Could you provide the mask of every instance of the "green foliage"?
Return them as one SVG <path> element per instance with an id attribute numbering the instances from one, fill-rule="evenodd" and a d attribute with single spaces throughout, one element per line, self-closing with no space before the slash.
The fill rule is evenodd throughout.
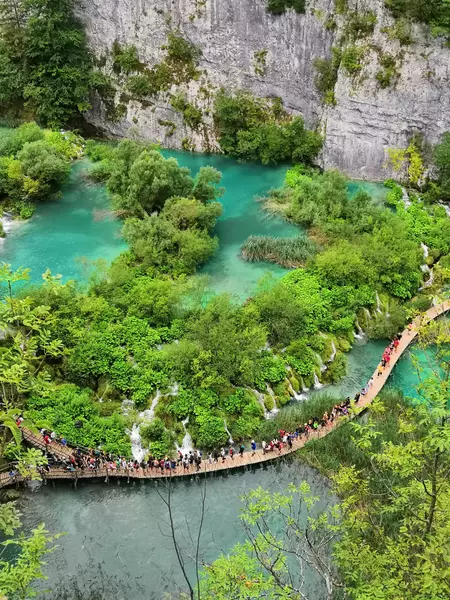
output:
<path id="1" fill-rule="evenodd" d="M 136 48 L 132 46 L 124 50 L 119 47 L 119 54 L 113 46 L 112 54 L 117 73 L 126 74 L 126 87 L 135 99 L 141 100 L 148 96 L 154 96 L 161 92 L 169 91 L 173 85 L 179 85 L 188 83 L 192 80 L 197 80 L 200 75 L 197 66 L 200 55 L 200 50 L 190 42 L 182 37 L 180 32 L 169 32 L 167 44 L 161 47 L 167 52 L 165 58 L 151 68 L 146 68 L 138 59 Z M 188 109 L 188 117 L 192 116 Z"/>
<path id="2" fill-rule="evenodd" d="M 341 62 L 342 67 L 345 69 L 350 76 L 354 76 L 360 73 L 363 67 L 363 63 L 366 53 L 366 49 L 362 46 L 358 46 L 352 45 L 345 48 L 342 53 Z"/>
<path id="3" fill-rule="evenodd" d="M 434 158 L 437 170 L 438 176 L 439 192 L 442 198 L 446 200 L 450 200 L 450 133 L 446 132 L 443 136 L 441 142 L 436 146 Z"/>
<path id="4" fill-rule="evenodd" d="M 2 24 L 2 41 L 0 45 L 0 102 L 4 109 L 17 109 L 23 102 L 40 123 L 56 127 L 64 124 L 89 108 L 89 97 L 91 70 L 91 60 L 87 47 L 84 31 L 73 15 L 73 0 L 29 0 L 16 2 L 11 0 L 7 0 L 1 8 Z"/>
<path id="5" fill-rule="evenodd" d="M 352 12 L 347 12 L 346 17 L 346 21 L 344 31 L 344 36 L 353 41 L 364 38 L 371 35 L 373 33 L 377 19 L 376 14 L 372 11 L 366 12 L 359 10 Z"/>
<path id="6" fill-rule="evenodd" d="M 385 0 L 385 3 L 397 19 L 404 18 L 423 23 L 428 24 L 435 35 L 441 35 L 448 36 L 450 33 L 450 12 L 447 0 L 435 0 L 431 3 L 424 0 Z"/>
<path id="7" fill-rule="evenodd" d="M 265 164 L 287 161 L 311 163 L 318 153 L 322 145 L 322 139 L 318 133 L 305 129 L 303 119 L 299 117 L 293 117 L 286 114 L 279 99 L 270 101 L 262 98 L 257 98 L 248 93 L 240 91 L 233 95 L 221 90 L 216 97 L 214 108 L 214 121 L 217 131 L 221 148 L 224 153 L 243 160 L 261 161 Z"/>
<path id="8" fill-rule="evenodd" d="M 197 106 L 193 104 L 188 102 L 186 97 L 183 93 L 179 93 L 171 98 L 171 105 L 175 110 L 183 115 L 184 122 L 190 127 L 195 130 L 197 130 L 202 122 L 202 112 Z"/>
<path id="9" fill-rule="evenodd" d="M 337 80 L 339 67 L 341 62 L 342 50 L 338 47 L 332 47 L 332 58 L 318 58 L 314 60 L 314 67 L 316 71 L 316 75 L 314 81 L 317 88 L 321 93 L 326 104 L 335 104 L 334 95 L 334 90 Z"/>
<path id="10" fill-rule="evenodd" d="M 52 198 L 67 178 L 70 167 L 70 160 L 74 154 L 81 152 L 81 139 L 75 136 L 42 130 L 34 123 L 27 123 L 14 130 L 10 131 L 0 143 L 0 201 L 4 202 L 6 207 L 22 219 L 30 218 L 35 210 L 34 202 Z"/>
<path id="11" fill-rule="evenodd" d="M 345 179 L 338 173 L 330 171 L 323 174 L 305 175 L 297 168 L 288 174 L 286 187 L 272 193 L 266 203 L 267 209 L 308 228 L 314 232 L 315 238 L 328 243 L 328 247 L 316 256 L 315 262 L 320 277 L 333 286 L 352 286 L 358 289 L 367 286 L 384 285 L 390 294 L 405 299 L 411 297 L 419 285 L 420 280 L 418 247 L 410 237 L 405 229 L 402 217 L 374 204 L 370 197 L 364 192 L 360 192 L 352 198 L 348 197 Z"/>
<path id="12" fill-rule="evenodd" d="M 381 67 L 376 74 L 376 78 L 382 88 L 386 88 L 389 87 L 395 83 L 399 76 L 396 66 L 396 58 L 392 55 L 387 53 L 379 56 L 379 62 Z"/>
<path id="13" fill-rule="evenodd" d="M 292 8 L 298 13 L 305 13 L 306 0 L 267 0 L 267 11 L 275 15 L 279 15 L 285 13 L 287 9 Z"/>
<path id="14" fill-rule="evenodd" d="M 114 72 L 118 74 L 122 73 L 129 74 L 138 70 L 141 66 L 138 55 L 137 50 L 135 46 L 129 46 L 121 47 L 119 43 L 115 41 L 112 48 L 112 64 Z"/>
<path id="15" fill-rule="evenodd" d="M 89 391 L 80 389 L 73 385 L 63 384 L 47 397 L 32 396 L 27 401 L 27 407 L 30 417 L 47 421 L 53 429 L 63 436 L 73 444 L 93 448 L 100 445 L 108 452 L 126 456 L 130 456 L 130 442 L 125 430 L 125 424 L 122 417 L 116 413 L 110 417 L 100 417 L 98 410 L 90 395 Z M 81 421 L 83 427 L 79 428 L 75 427 L 76 421 Z"/>

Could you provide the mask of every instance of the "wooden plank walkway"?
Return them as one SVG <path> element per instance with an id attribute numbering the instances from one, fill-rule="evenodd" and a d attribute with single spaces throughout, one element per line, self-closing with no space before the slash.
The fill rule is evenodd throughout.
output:
<path id="1" fill-rule="evenodd" d="M 312 439 L 322 438 L 349 419 L 343 416 L 329 425 L 300 438 L 294 440 L 292 449 L 286 447 L 280 452 L 276 450 L 265 454 L 260 449 L 253 452 L 245 452 L 242 458 L 236 453 L 233 459 L 228 456 L 223 463 L 220 456 L 218 462 L 203 460 L 200 471 L 197 471 L 195 466 L 190 466 L 189 470 L 185 470 L 179 465 L 175 471 L 162 473 L 159 469 L 140 469 L 113 470 L 104 468 L 100 469 L 85 469 L 72 472 L 60 467 L 52 467 L 45 479 L 62 479 L 76 481 L 80 479 L 104 478 L 108 480 L 112 478 L 143 479 L 161 479 L 219 472 L 268 462 L 290 454 L 300 449 Z M 404 330 L 397 350 L 392 353 L 390 363 L 385 369 L 382 375 L 378 376 L 376 369 L 373 375 L 374 382 L 365 396 L 361 396 L 358 405 L 358 413 L 366 409 L 378 395 L 387 381 L 394 367 L 402 355 L 417 336 L 420 328 L 450 310 L 450 299 L 430 309 L 412 321 L 409 328 Z M 71 455 L 72 449 L 52 442 L 49 449 L 56 456 L 64 459 Z M 23 430 L 24 438 L 30 443 L 42 449 L 46 449 L 44 442 L 27 430 Z M 11 478 L 8 473 L 0 473 L 0 488 L 22 480 L 19 476 Z"/>

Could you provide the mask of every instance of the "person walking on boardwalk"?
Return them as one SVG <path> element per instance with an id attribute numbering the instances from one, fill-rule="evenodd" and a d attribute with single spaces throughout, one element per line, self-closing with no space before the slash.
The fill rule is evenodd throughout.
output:
<path id="1" fill-rule="evenodd" d="M 231 445 L 229 448 L 229 455 L 232 460 L 234 459 L 234 449 Z"/>
<path id="2" fill-rule="evenodd" d="M 265 455 L 266 451 L 266 444 L 265 440 L 263 440 L 261 445 L 262 447 L 263 455 Z"/>
<path id="3" fill-rule="evenodd" d="M 222 458 L 222 463 L 224 463 L 226 459 L 226 453 L 224 448 L 222 446 L 221 451 L 220 453 Z"/>
<path id="4" fill-rule="evenodd" d="M 243 456 L 245 448 L 244 444 L 241 444 L 240 446 L 239 453 L 241 457 L 242 459 L 243 457 Z"/>
<path id="5" fill-rule="evenodd" d="M 256 450 L 257 446 L 257 445 L 254 439 L 251 442 L 252 456 L 255 455 Z"/>

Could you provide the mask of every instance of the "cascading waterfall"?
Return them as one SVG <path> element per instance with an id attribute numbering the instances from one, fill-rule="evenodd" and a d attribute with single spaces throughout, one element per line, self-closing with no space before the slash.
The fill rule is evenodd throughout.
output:
<path id="1" fill-rule="evenodd" d="M 155 411 L 158 403 L 163 394 L 158 389 L 156 395 L 153 399 L 150 408 L 139 413 L 139 422 L 133 424 L 130 434 L 130 438 L 132 449 L 132 454 L 134 459 L 140 461 L 145 457 L 146 450 L 142 448 L 142 441 L 140 433 L 140 426 L 142 422 L 149 423 L 155 418 Z M 123 414 L 128 414 L 125 411 L 129 410 L 130 404 L 135 404 L 130 401 L 124 401 L 122 404 L 122 410 Z M 178 395 L 178 384 L 175 383 L 170 389 L 172 390 L 167 395 Z M 124 411 L 124 403 L 128 402 L 126 406 Z"/>
<path id="2" fill-rule="evenodd" d="M 3 230 L 5 234 L 6 234 L 11 231 L 12 228 L 17 225 L 20 225 L 21 221 L 17 220 L 14 220 L 12 216 L 9 212 L 3 212 L 3 214 L 0 218 L 0 223 L 3 227 Z M 5 239 L 4 237 L 0 237 L 0 243 Z"/>
<path id="3" fill-rule="evenodd" d="M 316 372 L 314 370 L 314 387 L 315 389 L 319 389 L 323 387 L 323 385 L 320 381 Z"/>
<path id="4" fill-rule="evenodd" d="M 376 300 L 377 304 L 376 311 L 381 314 L 382 313 L 381 306 L 381 302 L 377 291 L 376 293 Z"/>
<path id="5" fill-rule="evenodd" d="M 307 399 L 307 395 L 303 393 L 300 393 L 296 392 L 291 383 L 289 380 L 287 380 L 288 384 L 289 393 L 291 394 L 291 398 L 296 399 L 294 400 L 299 401 Z"/>
<path id="6" fill-rule="evenodd" d="M 273 399 L 274 407 L 268 414 L 268 418 L 270 418 L 276 415 L 279 411 L 279 410 L 276 405 L 276 396 L 273 390 L 267 382 L 266 387 L 266 389 L 268 393 L 272 398 Z"/>
<path id="7" fill-rule="evenodd" d="M 182 421 L 183 429 L 184 427 L 185 434 L 183 438 L 181 447 L 177 445 L 176 444 L 177 451 L 178 451 L 182 452 L 183 456 L 193 450 L 193 443 L 192 438 L 188 431 L 187 430 L 186 425 L 187 425 L 189 421 L 189 417 L 186 418 L 186 419 Z"/>
<path id="8" fill-rule="evenodd" d="M 337 352 L 337 349 L 333 339 L 332 341 L 331 339 L 332 352 L 327 362 L 329 363 L 333 362 L 336 356 Z"/>
<path id="9" fill-rule="evenodd" d="M 364 306 L 364 311 L 366 327 L 368 325 L 368 321 L 372 320 L 371 319 L 371 315 L 369 310 L 365 307 Z"/>
<path id="10" fill-rule="evenodd" d="M 321 356 L 316 351 L 315 353 L 316 357 L 319 365 L 320 371 L 323 372 L 327 369 L 327 367 L 324 363 Z"/>
<path id="11" fill-rule="evenodd" d="M 364 339 L 364 332 L 361 327 L 358 321 L 359 320 L 356 320 L 356 324 L 357 332 L 359 333 L 353 332 L 354 337 L 357 339 Z"/>
<path id="12" fill-rule="evenodd" d="M 419 292 L 425 288 L 429 287 L 433 284 L 434 280 L 434 274 L 432 269 L 425 263 L 421 265 L 421 269 L 424 274 L 429 274 L 427 281 L 424 282 L 423 286 L 419 288 Z M 429 255 L 429 248 L 421 241 L 421 246 L 423 250 L 424 257 L 425 261 Z"/>
<path id="13" fill-rule="evenodd" d="M 141 419 L 147 422 L 151 422 L 154 419 L 156 407 L 159 401 L 159 400 L 162 396 L 161 392 L 158 389 L 155 397 L 152 401 L 150 408 L 140 413 L 139 416 Z"/>
<path id="14" fill-rule="evenodd" d="M 303 392 L 305 393 L 309 391 L 311 389 L 305 386 L 303 378 L 300 378 L 301 387 Z"/>
<path id="15" fill-rule="evenodd" d="M 146 451 L 142 446 L 142 441 L 140 433 L 140 424 L 134 423 L 131 430 L 130 437 L 132 453 L 133 458 L 139 462 L 143 460 L 145 456 Z"/>
<path id="16" fill-rule="evenodd" d="M 450 207 L 449 205 L 442 202 L 438 202 L 438 204 L 444 208 L 446 212 L 446 213 L 450 218 Z"/>
<path id="17" fill-rule="evenodd" d="M 409 196 L 405 188 L 402 187 L 402 200 L 406 209 L 410 207 L 412 203 L 409 198 Z"/>
<path id="18" fill-rule="evenodd" d="M 252 388 L 249 388 L 255 396 L 262 407 L 264 412 L 264 418 L 266 419 L 270 418 L 270 412 L 266 409 L 264 401 L 264 394 L 263 394 L 257 390 Z"/>
<path id="19" fill-rule="evenodd" d="M 230 432 L 227 426 L 227 423 L 225 419 L 224 420 L 224 426 L 225 430 L 227 433 L 229 437 L 228 442 L 230 445 L 234 444 L 234 440 L 233 440 Z"/>
<path id="20" fill-rule="evenodd" d="M 429 255 L 429 248 L 422 242 L 421 241 L 421 246 L 423 250 L 425 260 Z"/>

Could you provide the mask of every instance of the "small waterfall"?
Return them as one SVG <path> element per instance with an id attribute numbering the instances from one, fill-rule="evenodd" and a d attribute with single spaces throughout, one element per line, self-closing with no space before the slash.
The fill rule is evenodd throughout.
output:
<path id="1" fill-rule="evenodd" d="M 158 389 L 155 397 L 152 401 L 150 408 L 140 413 L 139 416 L 142 420 L 149 422 L 150 422 L 154 419 L 155 415 L 156 406 L 157 406 L 159 400 L 162 396 L 161 392 Z"/>
<path id="2" fill-rule="evenodd" d="M 425 260 L 429 255 L 429 248 L 422 242 L 421 241 L 421 245 L 423 252 Z"/>
<path id="3" fill-rule="evenodd" d="M 302 390 L 304 393 L 308 392 L 310 388 L 309 388 L 304 385 L 304 381 L 303 378 L 300 378 L 301 386 Z"/>
<path id="4" fill-rule="evenodd" d="M 3 230 L 6 235 L 11 229 L 12 229 L 14 225 L 20 223 L 19 221 L 14 221 L 11 214 L 7 212 L 3 212 L 3 214 L 0 218 L 0 223 L 3 227 Z M 0 243 L 6 238 L 0 237 Z"/>
<path id="5" fill-rule="evenodd" d="M 224 420 L 224 426 L 225 430 L 227 433 L 229 437 L 228 442 L 230 445 L 234 444 L 234 440 L 233 440 L 230 432 L 227 426 L 227 423 L 225 419 Z"/>
<path id="6" fill-rule="evenodd" d="M 192 438 L 188 431 L 187 430 L 186 425 L 187 425 L 189 421 L 189 417 L 186 418 L 186 419 L 182 421 L 182 424 L 185 431 L 185 434 L 183 438 L 181 447 L 177 445 L 176 444 L 177 451 L 180 451 L 183 455 L 183 456 L 193 450 L 193 443 Z"/>
<path id="7" fill-rule="evenodd" d="M 433 284 L 434 280 L 434 274 L 433 269 L 430 269 L 429 272 L 429 276 L 428 280 L 424 283 L 423 288 L 425 288 L 429 287 Z"/>
<path id="8" fill-rule="evenodd" d="M 365 322 L 367 328 L 368 324 L 368 320 L 369 321 L 371 320 L 371 316 L 370 311 L 366 308 L 364 308 Z"/>
<path id="9" fill-rule="evenodd" d="M 320 383 L 318 376 L 316 372 L 314 372 L 314 387 L 315 389 L 319 389 L 323 387 L 323 385 L 324 384 Z"/>
<path id="10" fill-rule="evenodd" d="M 121 405 L 121 411 L 124 416 L 128 416 L 130 409 L 134 407 L 134 403 L 132 400 L 128 399 L 124 399 Z"/>
<path id="11" fill-rule="evenodd" d="M 336 346 L 334 342 L 334 340 L 331 341 L 332 348 L 332 352 L 327 362 L 329 363 L 333 362 L 336 356 L 337 352 Z"/>
<path id="12" fill-rule="evenodd" d="M 251 388 L 249 388 L 256 397 L 259 403 L 262 407 L 264 412 L 264 418 L 267 419 L 270 417 L 270 413 L 267 410 L 265 406 L 264 399 L 264 394 L 255 389 Z"/>
<path id="13" fill-rule="evenodd" d="M 409 198 L 409 196 L 405 188 L 402 187 L 402 200 L 406 209 L 410 207 L 412 203 Z"/>
<path id="14" fill-rule="evenodd" d="M 376 311 L 381 314 L 382 313 L 381 306 L 381 302 L 377 291 L 376 293 L 376 300 L 377 304 Z"/>
<path id="15" fill-rule="evenodd" d="M 364 339 L 364 332 L 361 327 L 358 320 L 356 320 L 356 324 L 357 332 L 353 332 L 355 339 Z"/>
<path id="16" fill-rule="evenodd" d="M 322 357 L 316 352 L 315 351 L 315 355 L 317 359 L 321 373 L 327 369 L 327 367 L 323 362 Z"/>
<path id="17" fill-rule="evenodd" d="M 288 388 L 291 395 L 291 398 L 295 399 L 297 401 L 305 400 L 307 397 L 307 395 L 303 393 L 299 393 L 295 391 L 290 381 L 288 380 L 287 380 L 289 388 Z"/>
<path id="18" fill-rule="evenodd" d="M 132 451 L 132 455 L 134 459 L 140 462 L 144 459 L 146 451 L 142 448 L 142 441 L 139 429 L 140 429 L 140 425 L 136 423 L 132 427 L 130 438 Z"/>

